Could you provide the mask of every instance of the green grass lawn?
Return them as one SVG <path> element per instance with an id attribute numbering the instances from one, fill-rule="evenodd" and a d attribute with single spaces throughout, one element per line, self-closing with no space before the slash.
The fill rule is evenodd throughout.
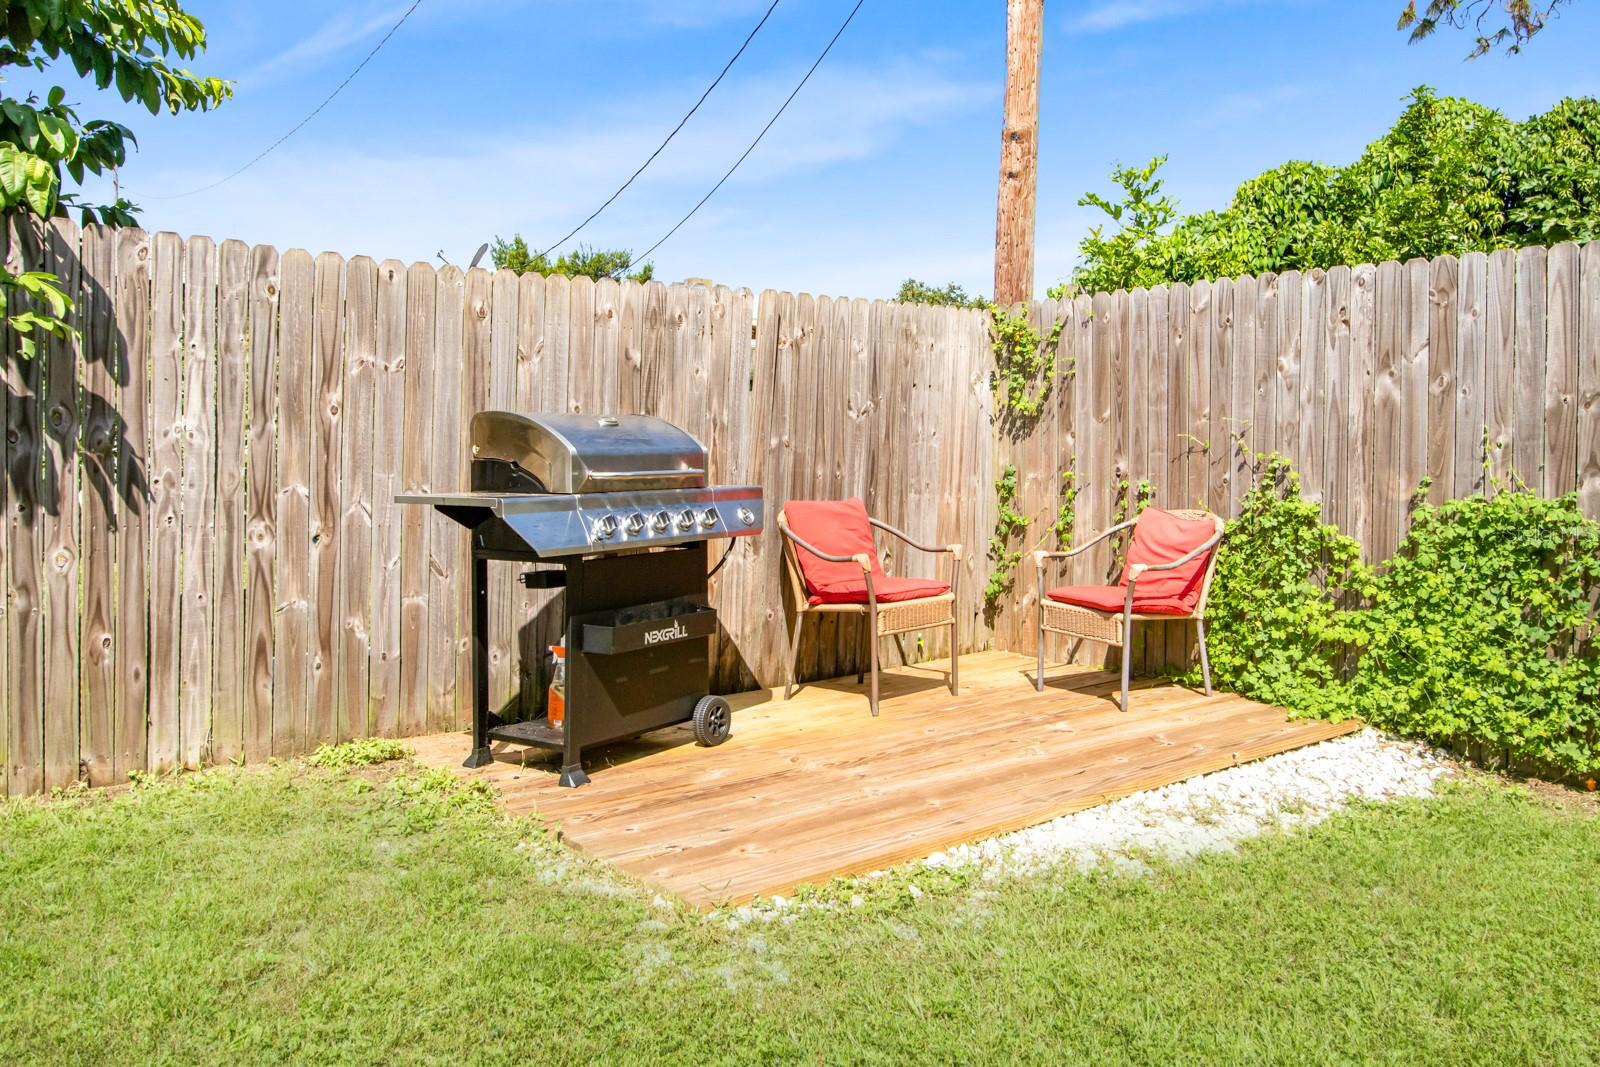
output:
<path id="1" fill-rule="evenodd" d="M 1594 1063 L 1600 1042 L 1600 815 L 1485 781 L 1454 786 L 1436 799 L 1352 811 L 1312 829 L 1140 877 L 1062 874 L 988 886 L 933 883 L 914 901 L 902 877 L 875 882 L 864 907 L 735 929 L 652 902 L 651 894 L 566 851 L 531 824 L 498 819 L 487 796 L 397 764 L 373 772 L 283 767 L 213 772 L 106 796 L 0 804 L 0 1063 L 1121 1063 Z"/>

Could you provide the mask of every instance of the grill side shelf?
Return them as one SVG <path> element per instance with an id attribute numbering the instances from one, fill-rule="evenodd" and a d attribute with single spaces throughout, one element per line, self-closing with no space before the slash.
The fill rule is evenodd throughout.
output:
<path id="1" fill-rule="evenodd" d="M 711 607 L 701 607 L 665 616 L 612 624 L 585 623 L 583 627 L 582 650 L 585 654 L 611 655 L 667 646 L 678 642 L 709 637 L 716 631 L 717 612 Z"/>

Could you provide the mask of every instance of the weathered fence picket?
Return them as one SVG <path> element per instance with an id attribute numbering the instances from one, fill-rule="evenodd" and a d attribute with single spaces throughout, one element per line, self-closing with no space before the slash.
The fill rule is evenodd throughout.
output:
<path id="1" fill-rule="evenodd" d="M 59 222 L 6 236 L 8 267 L 55 269 L 76 293 L 75 339 L 43 342 L 30 360 L 6 337 L 0 628 L 0 766 L 8 794 L 211 761 L 301 753 L 326 740 L 459 727 L 469 701 L 465 538 L 446 519 L 393 503 L 396 493 L 464 488 L 466 422 L 478 408 L 662 414 L 705 440 L 717 482 L 763 484 L 772 516 L 786 498 L 860 495 L 875 514 L 928 543 L 962 542 L 962 645 L 1033 651 L 1036 590 L 1026 554 L 992 613 L 983 602 L 1000 471 L 1014 464 L 1026 529 L 1006 547 L 1025 552 L 1081 541 L 1134 507 L 1143 481 L 1158 505 L 1237 510 L 1261 450 L 1288 453 L 1327 515 L 1382 560 L 1403 537 L 1411 494 L 1429 476 L 1434 500 L 1523 482 L 1549 495 L 1577 491 L 1588 514 L 1600 514 L 1600 243 L 1287 273 L 1037 302 L 1023 311 L 1043 335 L 1061 323 L 1056 369 L 1037 417 L 996 419 L 989 317 L 981 311 L 796 294 L 470 271 L 96 227 Z M 781 684 L 789 667 L 781 547 L 772 524 L 762 537 L 738 544 L 711 586 L 722 624 L 713 649 L 719 688 Z M 491 602 L 491 700 L 532 709 L 544 685 L 544 649 L 556 639 L 553 594 L 516 585 L 517 566 L 496 564 Z M 805 635 L 798 670 L 811 677 L 856 671 L 867 645 L 849 621 L 828 620 Z M 1154 626 L 1131 653 L 1145 670 L 1190 654 L 1189 629 Z M 1052 572 L 1054 581 L 1104 581 L 1114 558 L 1109 545 Z M 942 576 L 947 562 L 885 544 L 892 568 Z M 943 635 L 905 644 L 908 656 L 945 654 Z"/>

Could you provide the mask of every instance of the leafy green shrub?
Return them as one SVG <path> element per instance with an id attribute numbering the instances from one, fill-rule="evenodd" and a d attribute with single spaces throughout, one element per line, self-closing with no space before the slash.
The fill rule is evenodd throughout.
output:
<path id="1" fill-rule="evenodd" d="M 1600 590 L 1600 524 L 1581 515 L 1574 494 L 1550 501 L 1530 492 L 1501 492 L 1490 498 L 1476 496 L 1419 508 L 1397 556 L 1377 582 L 1371 606 L 1361 614 L 1367 649 L 1351 685 L 1360 717 L 1379 727 L 1441 743 L 1474 741 L 1502 749 L 1514 757 L 1581 774 L 1600 767 L 1600 643 L 1596 639 L 1596 597 Z"/>
<path id="2" fill-rule="evenodd" d="M 1359 543 L 1322 521 L 1320 504 L 1301 497 L 1299 478 L 1286 458 L 1273 454 L 1259 456 L 1256 482 L 1247 493 L 1218 550 L 1216 569 L 1206 608 L 1209 655 L 1216 684 L 1244 695 L 1318 717 L 1348 715 L 1349 696 L 1338 685 L 1347 648 L 1361 638 L 1335 600 L 1344 594 L 1364 591 L 1371 577 L 1361 563 Z"/>
<path id="3" fill-rule="evenodd" d="M 1396 556 L 1375 574 L 1360 562 L 1357 542 L 1321 521 L 1319 504 L 1301 498 L 1298 478 L 1282 456 L 1267 456 L 1220 549 L 1206 616 L 1211 660 L 1218 685 L 1307 715 L 1336 718 L 1354 715 L 1382 729 L 1443 744 L 1478 743 L 1565 773 L 1582 775 L 1600 768 L 1600 646 L 1596 618 L 1600 589 L 1600 523 L 1583 517 L 1573 493 L 1553 501 L 1522 490 L 1415 507 L 1412 525 Z"/>
<path id="4" fill-rule="evenodd" d="M 313 766 L 331 769 L 345 769 L 376 764 L 408 758 L 412 753 L 410 749 L 397 741 L 381 738 L 362 738 L 335 744 L 323 744 L 306 759 Z"/>

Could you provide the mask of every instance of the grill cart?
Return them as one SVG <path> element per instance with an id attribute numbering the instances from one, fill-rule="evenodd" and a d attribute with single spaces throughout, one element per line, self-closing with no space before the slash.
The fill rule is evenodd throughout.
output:
<path id="1" fill-rule="evenodd" d="M 530 415 L 485 410 L 470 420 L 471 488 L 469 493 L 399 495 L 396 502 L 432 507 L 467 529 L 471 548 L 473 675 L 472 750 L 464 765 L 479 768 L 492 760 L 491 741 L 561 751 L 560 785 L 574 788 L 589 781 L 581 765 L 584 750 L 673 724 L 691 721 L 697 742 L 714 746 L 729 736 L 730 714 L 726 700 L 709 692 L 709 637 L 716 632 L 716 615 L 707 598 L 709 541 L 760 533 L 763 521 L 762 488 L 707 485 L 707 451 L 694 437 L 667 421 L 647 416 Z M 488 561 L 517 561 L 538 565 L 520 577 L 531 588 L 563 588 L 562 626 L 567 657 L 565 720 L 554 726 L 545 718 L 502 724 L 488 709 Z"/>

